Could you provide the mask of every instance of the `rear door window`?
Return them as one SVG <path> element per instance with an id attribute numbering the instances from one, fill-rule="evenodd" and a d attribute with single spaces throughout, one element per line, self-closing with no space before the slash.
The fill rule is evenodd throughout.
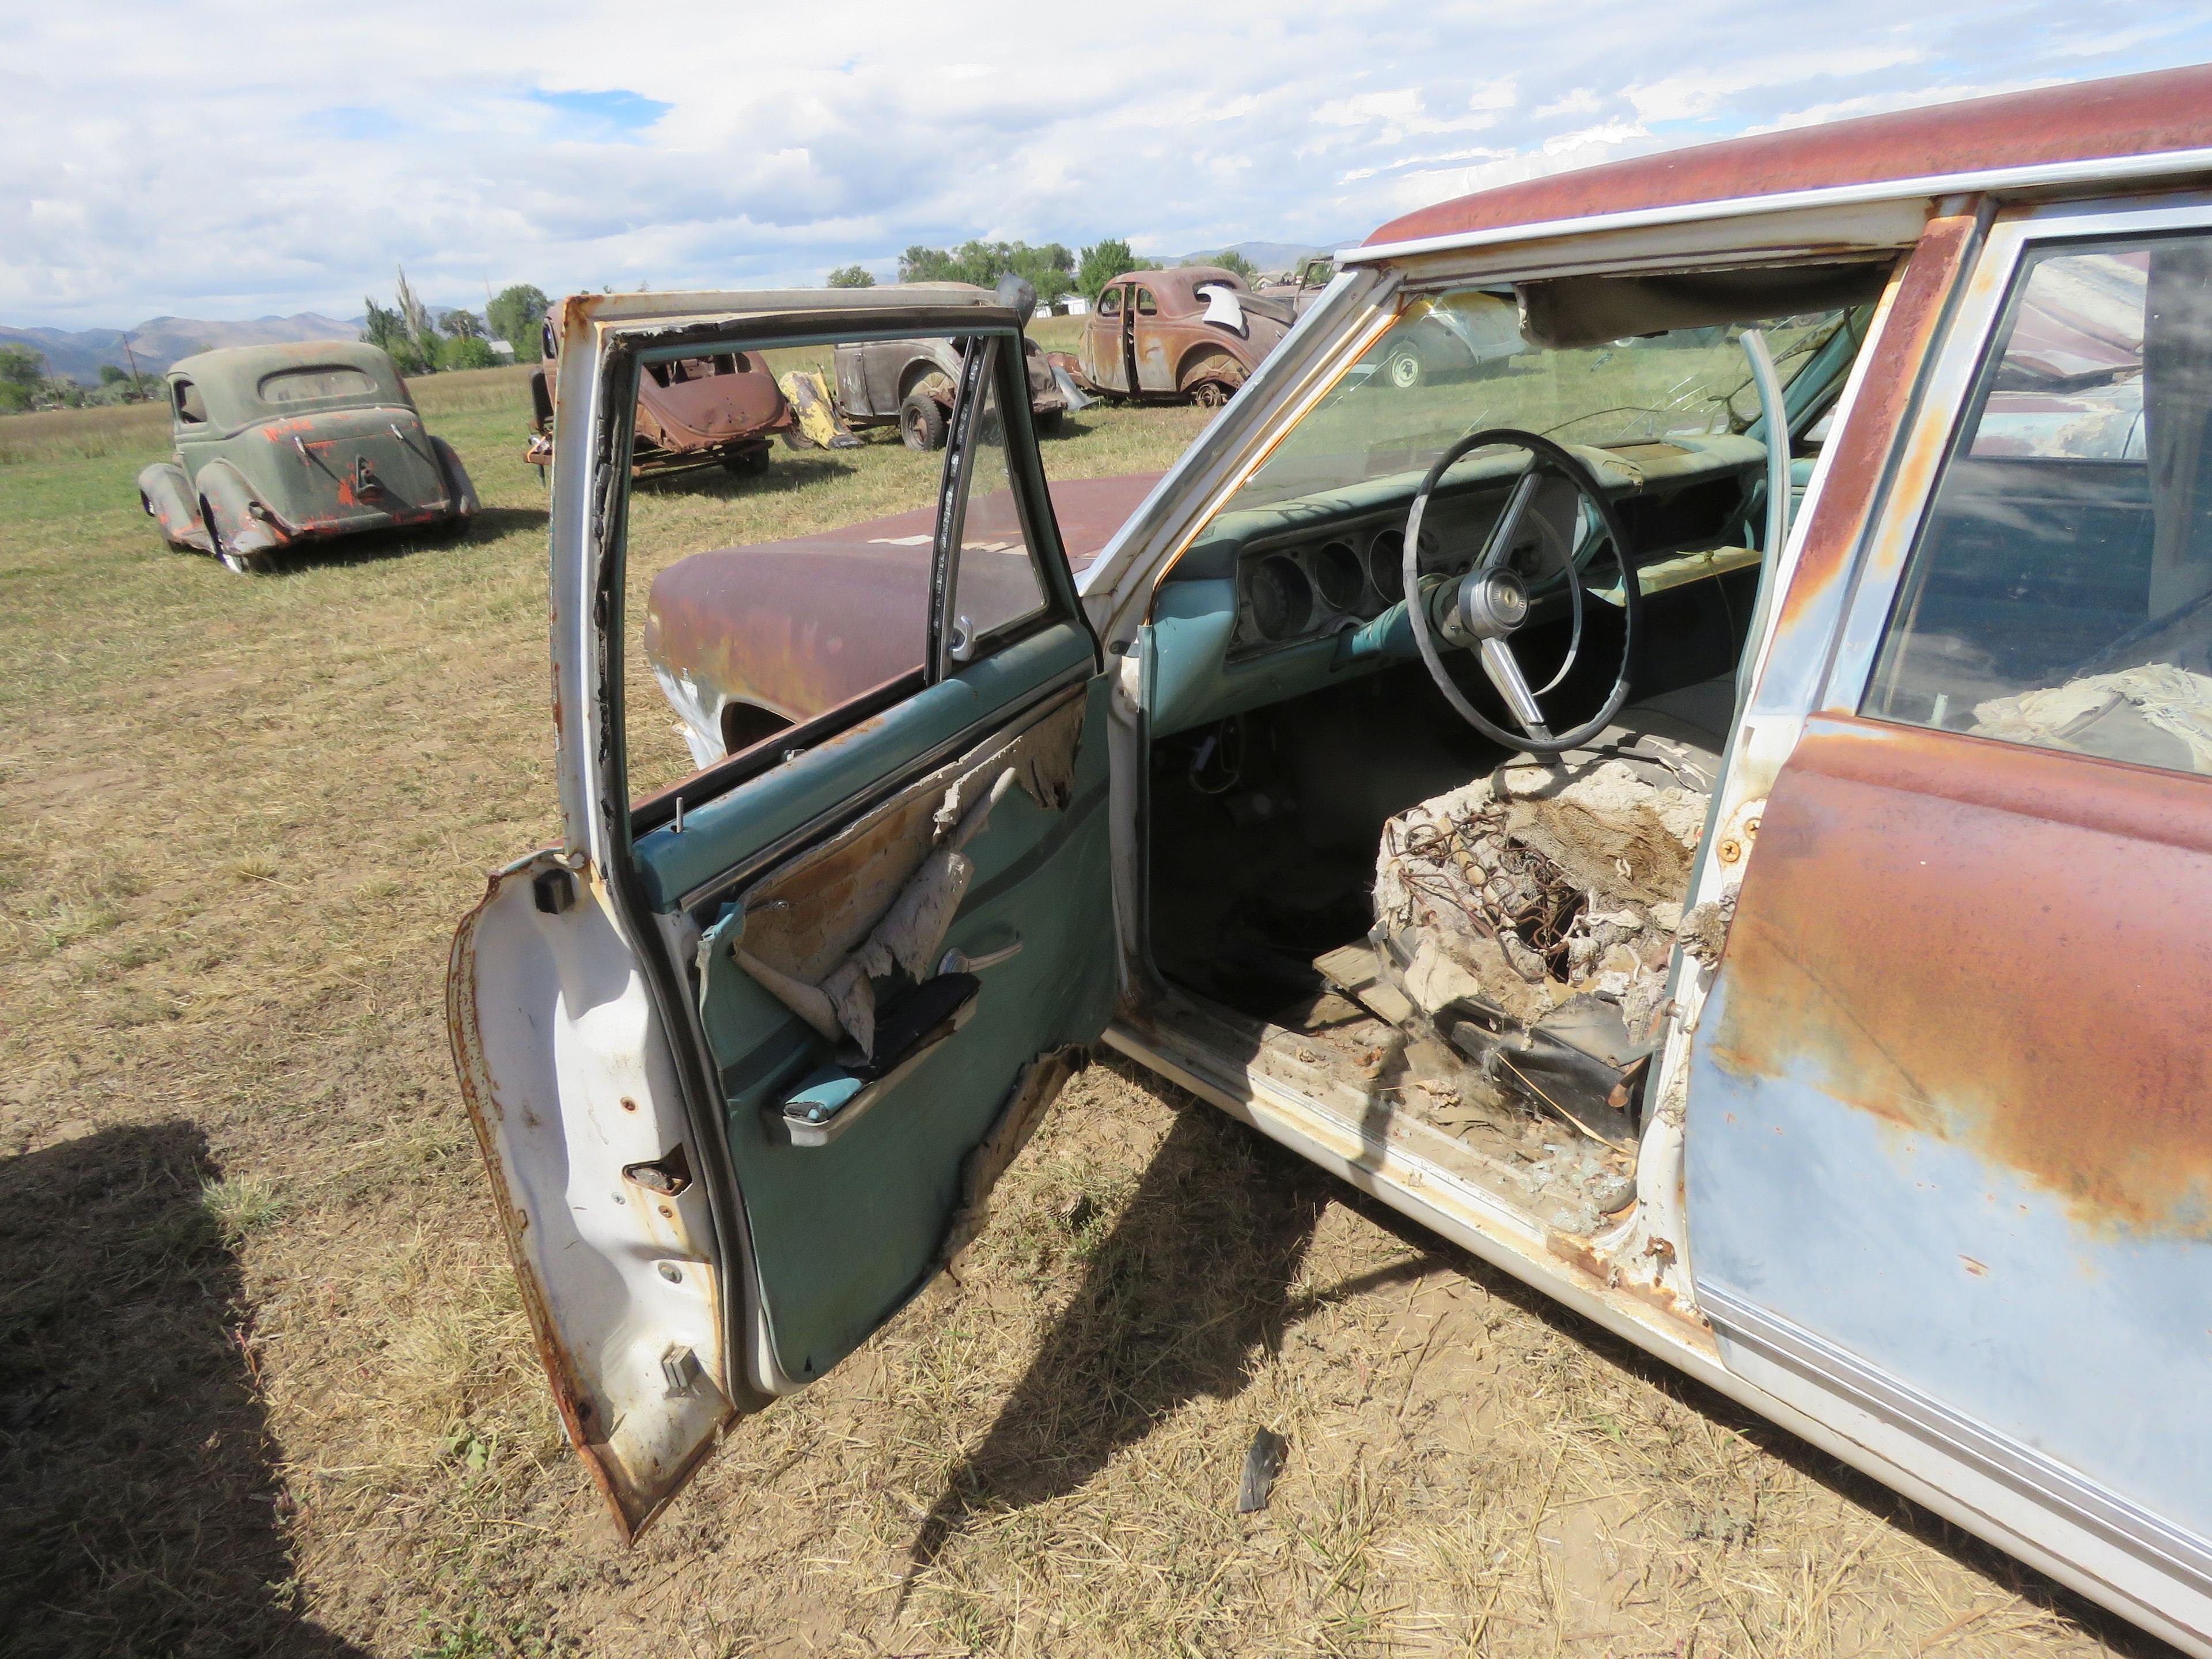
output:
<path id="1" fill-rule="evenodd" d="M 1903 580 L 1862 711 L 1870 716 L 2200 774 L 2212 774 L 2212 237 L 2201 234 L 2051 247 L 2030 253 L 2016 276 L 1996 343 L 1957 432 Z"/>

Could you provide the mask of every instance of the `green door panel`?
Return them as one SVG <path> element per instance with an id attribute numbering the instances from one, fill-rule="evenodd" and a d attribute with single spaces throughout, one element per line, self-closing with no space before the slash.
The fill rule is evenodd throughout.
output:
<path id="1" fill-rule="evenodd" d="M 687 810 L 680 833 L 670 823 L 640 836 L 633 845 L 647 900 L 657 911 L 673 912 L 690 894 L 826 814 L 833 812 L 882 778 L 909 769 L 972 729 L 1097 659 L 1097 645 L 1083 628 L 1063 621 L 961 668 L 957 674 L 805 752 L 740 788 Z"/>
<path id="2" fill-rule="evenodd" d="M 710 934 L 699 966 L 702 1021 L 721 1082 L 732 1158 L 749 1223 L 757 1279 L 776 1361 L 789 1377 L 818 1376 L 858 1345 L 932 1275 L 958 1194 L 962 1164 L 1006 1105 L 1007 1081 L 1040 1052 L 1096 1040 L 1109 1018 L 1116 994 L 1109 844 L 1108 677 L 1095 674 L 1081 691 L 1085 708 L 1067 805 L 1043 807 L 1021 789 L 1009 790 L 966 850 L 976 867 L 944 944 L 981 957 L 1019 939 L 1020 954 L 977 971 L 981 984 L 968 1023 L 923 1057 L 885 1099 L 823 1146 L 793 1146 L 769 1121 L 801 1082 L 832 1060 L 833 1047 L 735 963 L 724 946 L 732 928 Z M 924 692 L 883 718 L 902 752 L 919 757 L 970 716 L 923 705 L 960 687 L 951 682 Z M 757 817 L 760 797 L 748 800 L 747 821 L 805 821 L 813 804 L 852 793 L 843 775 L 800 789 Z M 1018 647 L 962 671 L 963 679 L 992 665 L 1018 678 Z M 885 769 L 879 750 L 860 774 L 874 777 Z M 703 809 L 680 838 L 690 842 L 708 812 Z M 1005 697 L 991 694 L 982 706 L 1005 708 Z"/>

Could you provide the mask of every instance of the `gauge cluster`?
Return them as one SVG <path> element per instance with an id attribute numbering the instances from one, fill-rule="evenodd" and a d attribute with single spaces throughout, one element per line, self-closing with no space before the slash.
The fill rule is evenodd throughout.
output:
<path id="1" fill-rule="evenodd" d="M 1252 514 L 1232 544 L 1236 614 L 1227 650 L 1230 660 L 1246 660 L 1358 628 L 1403 600 L 1403 535 L 1411 495 L 1386 507 L 1370 499 L 1330 522 L 1317 523 L 1310 506 L 1294 502 Z M 1677 443 L 1621 446 L 1586 455 L 1613 502 L 1638 569 L 1671 553 L 1711 549 L 1749 534 L 1746 516 L 1751 483 L 1764 468 L 1764 450 L 1754 439 L 1709 435 Z M 1534 600 L 1548 604 L 1571 562 L 1605 561 L 1604 581 L 1619 582 L 1597 520 L 1571 481 L 1547 474 L 1522 512 L 1506 562 L 1527 580 Z M 1425 519 L 1419 568 L 1426 575 L 1462 574 L 1479 557 L 1512 489 L 1493 476 L 1435 494 Z M 1210 561 L 1193 565 L 1188 580 L 1218 580 L 1230 572 Z"/>
<path id="2" fill-rule="evenodd" d="M 1403 598 L 1403 519 L 1350 528 L 1338 528 L 1291 543 L 1249 551 L 1239 563 L 1238 616 L 1231 646 L 1232 655 L 1246 655 L 1351 629 L 1377 617 Z M 1425 529 L 1420 563 L 1425 570 L 1442 570 L 1437 535 Z"/>

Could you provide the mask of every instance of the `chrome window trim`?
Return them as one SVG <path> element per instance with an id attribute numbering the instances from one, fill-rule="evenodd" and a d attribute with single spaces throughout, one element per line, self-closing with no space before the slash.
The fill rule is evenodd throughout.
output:
<path id="1" fill-rule="evenodd" d="M 2212 232 L 2212 198 L 2193 197 L 2185 202 L 2148 207 L 2067 204 L 2001 215 L 1991 225 L 1952 316 L 1932 349 L 1921 398 L 1890 468 L 1890 477 L 1853 558 L 1844 617 L 1816 708 L 1826 714 L 1856 714 L 1863 701 L 1899 587 L 1935 496 L 1963 419 L 2027 254 L 2043 246 L 2196 229 Z M 1900 486 L 1905 460 L 1929 457 L 1915 478 Z"/>
<path id="2" fill-rule="evenodd" d="M 1842 1395 L 1860 1408 L 2108 1542 L 2156 1571 L 2182 1581 L 2197 1594 L 2212 1597 L 2212 1546 L 2013 1437 L 1973 1420 L 1793 1322 L 1709 1284 L 1700 1286 L 1698 1305 L 1717 1334 L 1822 1389 Z"/>

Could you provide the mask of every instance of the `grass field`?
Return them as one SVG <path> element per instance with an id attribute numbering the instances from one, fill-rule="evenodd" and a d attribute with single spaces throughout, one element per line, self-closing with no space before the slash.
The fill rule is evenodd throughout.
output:
<path id="1" fill-rule="evenodd" d="M 425 382 L 422 405 L 471 466 L 487 507 L 465 541 L 342 545 L 261 580 L 162 550 L 131 487 L 163 435 L 139 410 L 0 421 L 0 1650 L 26 1656 L 954 1655 L 2069 1655 L 2156 1650 L 2028 1572 L 1666 1373 L 1141 1073 L 1101 1064 L 1075 1080 L 1006 1183 L 963 1283 L 940 1282 L 830 1379 L 736 1428 L 694 1486 L 635 1551 L 617 1548 L 548 1406 L 450 1070 L 441 1016 L 447 942 L 490 868 L 552 836 L 543 494 L 521 452 L 526 395 L 511 369 Z M 1198 430 L 1191 413 L 1096 410 L 1047 451 L 1059 477 L 1162 465 Z M 1263 1424 L 1288 1435 L 1290 1459 L 1268 1509 L 1240 1519 L 1232 1498 L 1246 1444 Z M 881 440 L 855 465 L 905 465 Z M 695 510 L 672 484 L 653 511 Z"/>

